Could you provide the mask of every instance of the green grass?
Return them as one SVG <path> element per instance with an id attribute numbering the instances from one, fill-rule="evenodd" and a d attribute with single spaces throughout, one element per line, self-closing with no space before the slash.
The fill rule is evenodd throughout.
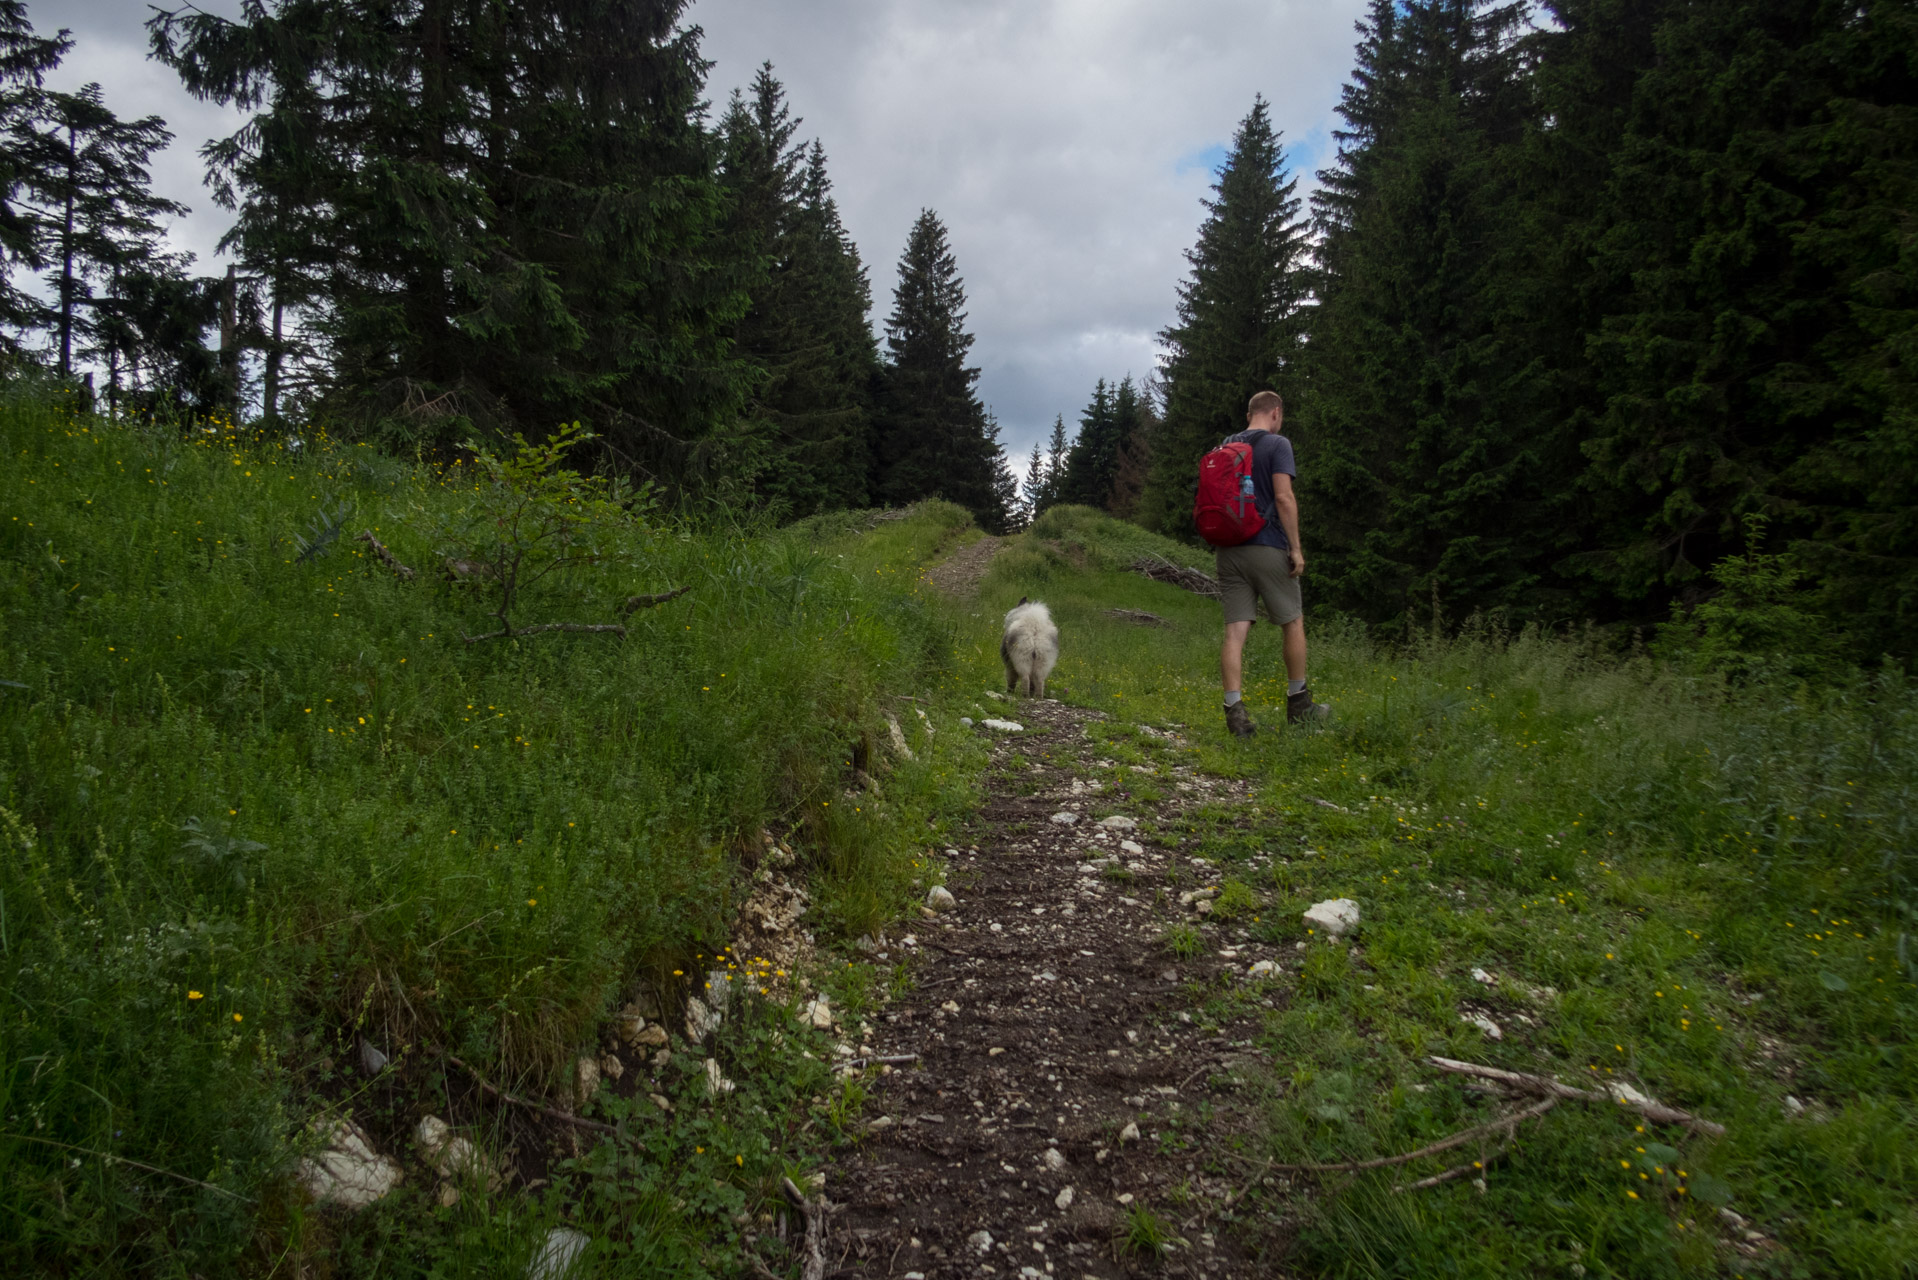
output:
<path id="1" fill-rule="evenodd" d="M 690 584 L 690 595 L 631 617 L 629 636 L 555 634 L 466 645 L 457 637 L 490 628 L 485 602 L 440 575 L 443 530 L 484 497 L 470 467 L 414 465 L 313 437 L 298 451 L 215 424 L 180 430 L 109 425 L 17 387 L 0 406 L 0 980 L 9 1013 L 0 1026 L 0 1266 L 9 1274 L 266 1274 L 309 1249 L 331 1256 L 332 1275 L 475 1273 L 508 1265 L 566 1203 L 597 1204 L 590 1167 L 531 1197 L 471 1198 L 456 1212 L 433 1211 L 417 1178 L 377 1210 L 339 1226 L 301 1211 L 283 1174 L 312 1113 L 353 1110 L 389 1150 L 402 1146 L 450 1052 L 520 1092 L 555 1095 L 600 1020 L 642 986 L 674 1003 L 687 973 L 719 951 L 765 824 L 791 830 L 813 884 L 822 943 L 877 927 L 924 891 L 938 823 L 971 795 L 975 748 L 955 733 L 925 738 L 900 695 L 923 690 L 945 668 L 951 633 L 917 583 L 918 560 L 964 528 L 963 512 L 932 505 L 881 530 L 720 531 L 631 521 L 618 574 L 583 571 L 528 599 L 518 620 L 610 621 L 624 596 Z M 796 1036 L 770 1048 L 799 1093 L 729 1099 L 710 1145 L 686 1124 L 661 1125 L 618 1177 L 633 1197 L 620 1239 L 655 1239 L 676 1273 L 721 1269 L 735 1211 L 801 1151 L 785 1138 L 792 1099 L 814 1088 Z M 409 1093 L 372 1085 L 348 1067 L 363 1036 L 401 1061 Z M 345 507 L 349 535 L 302 559 L 314 516 Z M 350 536 L 365 527 L 421 574 L 402 582 Z M 885 711 L 900 713 L 918 750 L 911 763 L 884 754 Z M 852 789 L 856 764 L 881 778 L 881 793 Z"/>
<path id="2" fill-rule="evenodd" d="M 1430 1053 L 1584 1080 L 1621 1080 L 1728 1126 L 1718 1141 L 1646 1124 L 1621 1109 L 1561 1106 L 1491 1162 L 1484 1196 L 1463 1180 L 1406 1196 L 1389 1188 L 1445 1168 L 1444 1156 L 1288 1197 L 1274 1187 L 1254 1211 L 1299 1224 L 1297 1264 L 1316 1274 L 1363 1276 L 1918 1275 L 1918 1052 L 1914 1052 L 1914 777 L 1918 777 L 1918 697 L 1900 674 L 1731 689 L 1577 635 L 1467 633 L 1388 652 L 1338 623 L 1310 622 L 1312 688 L 1337 713 L 1326 730 L 1286 730 L 1276 629 L 1253 629 L 1245 695 L 1268 732 L 1242 744 L 1224 734 L 1217 684 L 1218 610 L 1212 602 L 1122 571 L 1146 550 L 1194 563 L 1193 553 L 1077 508 L 1052 512 L 994 563 L 971 631 L 958 636 L 956 691 L 993 685 L 992 619 L 1024 594 L 1048 602 L 1063 632 L 1063 654 L 1049 691 L 1124 718 L 1106 731 L 1165 772 L 1166 749 L 1135 726 L 1184 725 L 1199 764 L 1257 782 L 1249 810 L 1195 810 L 1166 833 L 1218 864 L 1240 918 L 1226 926 L 1286 947 L 1308 938 L 1299 913 L 1316 899 L 1359 900 L 1365 917 L 1355 948 L 1312 943 L 1281 1007 L 1267 1012 L 1251 990 L 1216 995 L 1214 1013 L 1261 1017 L 1273 1072 L 1264 1092 L 1262 1134 L 1215 1134 L 1218 1169 L 1238 1181 L 1259 1161 L 1340 1160 L 1405 1152 L 1490 1116 L 1487 1102 L 1422 1063 Z M 1726 1201 L 1773 1241 L 1751 1258 L 1722 1243 L 1715 1210 Z M 1113 607 L 1150 610 L 1172 625 L 1141 628 L 1105 614 Z M 1668 1143 L 1679 1159 L 1662 1174 L 1644 1165 L 1653 1143 Z M 1496 1043 L 1460 1017 L 1482 1011 L 1502 1026 Z M 1786 1094 L 1811 1106 L 1793 1118 Z"/>

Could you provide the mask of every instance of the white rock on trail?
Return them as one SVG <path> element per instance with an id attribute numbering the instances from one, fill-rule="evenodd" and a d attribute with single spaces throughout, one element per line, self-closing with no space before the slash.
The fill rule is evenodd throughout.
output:
<path id="1" fill-rule="evenodd" d="M 1068 1185 L 1058 1193 L 1054 1200 L 1055 1206 L 1062 1211 L 1069 1209 L 1074 1201 L 1074 1189 Z"/>
<path id="2" fill-rule="evenodd" d="M 1140 1130 L 1135 1122 L 1129 1122 L 1118 1134 L 1118 1140 L 1121 1145 L 1133 1142 L 1137 1142 L 1140 1138 Z"/>
<path id="3" fill-rule="evenodd" d="M 968 1245 L 977 1252 L 983 1255 L 989 1252 L 994 1242 L 992 1236 L 988 1231 L 981 1229 L 971 1234 L 967 1240 Z"/>
<path id="4" fill-rule="evenodd" d="M 616 1054 L 608 1053 L 601 1056 L 599 1060 L 599 1068 L 602 1076 L 616 1081 L 622 1078 L 625 1070 L 623 1061 Z"/>
<path id="5" fill-rule="evenodd" d="M 802 1024 L 821 1030 L 831 1029 L 832 1017 L 828 996 L 820 995 L 815 997 L 804 1006 L 799 1016 Z"/>
<path id="6" fill-rule="evenodd" d="M 1079 822 L 1080 816 L 1076 811 L 1064 810 L 1052 814 L 1049 821 L 1054 824 L 1064 826 L 1071 826 Z"/>
<path id="7" fill-rule="evenodd" d="M 545 1239 L 529 1264 L 527 1274 L 529 1280 L 570 1280 L 575 1276 L 577 1264 L 591 1243 L 590 1237 L 572 1228 L 557 1226 L 550 1229 Z"/>
<path id="8" fill-rule="evenodd" d="M 498 1183 L 497 1174 L 483 1153 L 466 1137 L 454 1134 L 445 1121 L 431 1115 L 421 1118 L 415 1130 L 415 1139 L 427 1163 L 446 1180 L 457 1180 L 469 1178 L 483 1179 L 489 1188 Z"/>
<path id="9" fill-rule="evenodd" d="M 994 718 L 987 718 L 981 722 L 985 728 L 999 732 L 1010 733 L 1019 733 L 1024 731 L 1024 726 L 1017 722 Z"/>
<path id="10" fill-rule="evenodd" d="M 1477 1027 L 1488 1039 L 1502 1040 L 1502 1032 L 1498 1025 L 1491 1019 L 1483 1015 L 1468 1015 L 1460 1014 L 1460 1021 Z"/>
<path id="11" fill-rule="evenodd" d="M 1056 1173 L 1063 1170 L 1067 1164 L 1065 1156 L 1055 1147 L 1048 1147 L 1043 1156 L 1043 1161 L 1048 1170 Z"/>
<path id="12" fill-rule="evenodd" d="M 1136 842 L 1128 839 L 1120 842 L 1120 849 L 1127 854 L 1138 856 L 1145 853 L 1144 847 Z"/>
<path id="13" fill-rule="evenodd" d="M 706 1090 L 709 1098 L 716 1098 L 734 1091 L 735 1083 L 724 1076 L 716 1060 L 708 1057 L 704 1064 Z"/>
<path id="14" fill-rule="evenodd" d="M 1272 976 L 1279 971 L 1278 965 L 1270 960 L 1261 960 L 1252 964 L 1248 970 L 1248 976 L 1254 978 Z"/>
<path id="15" fill-rule="evenodd" d="M 1361 916 L 1359 905 L 1351 899 L 1339 898 L 1316 903 L 1303 913 L 1305 923 L 1337 939 L 1359 926 Z"/>
<path id="16" fill-rule="evenodd" d="M 957 905 L 956 900 L 949 890 L 943 886 L 934 886 L 928 891 L 925 902 L 926 906 L 933 911 L 942 912 L 953 910 Z"/>
<path id="17" fill-rule="evenodd" d="M 348 1119 L 317 1127 L 325 1147 L 316 1155 L 301 1160 L 297 1178 L 317 1202 L 357 1210 L 379 1201 L 401 1182 L 402 1170 L 396 1162 L 374 1150 L 365 1132 Z"/>
<path id="18" fill-rule="evenodd" d="M 1198 902 L 1207 901 L 1217 897 L 1219 891 L 1216 887 L 1212 887 L 1182 892 L 1179 897 L 1180 906 L 1190 906 Z"/>
<path id="19" fill-rule="evenodd" d="M 1497 978 L 1481 967 L 1474 967 L 1471 971 L 1471 976 L 1473 980 L 1488 987 L 1497 985 Z"/>
<path id="20" fill-rule="evenodd" d="M 598 1060 L 590 1056 L 582 1056 L 576 1062 L 574 1088 L 576 1102 L 583 1106 L 592 1100 L 600 1087 L 601 1069 Z"/>
<path id="21" fill-rule="evenodd" d="M 1099 821 L 1097 825 L 1104 828 L 1119 830 L 1130 830 L 1137 827 L 1137 821 L 1130 817 L 1119 815 L 1111 815 Z"/>

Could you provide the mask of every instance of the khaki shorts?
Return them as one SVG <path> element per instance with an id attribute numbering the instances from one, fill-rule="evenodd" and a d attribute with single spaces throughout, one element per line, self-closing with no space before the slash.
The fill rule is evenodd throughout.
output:
<path id="1" fill-rule="evenodd" d="M 1282 626 L 1303 616 L 1300 580 L 1291 576 L 1289 553 L 1267 545 L 1250 544 L 1216 549 L 1216 566 L 1226 623 L 1256 622 L 1258 602 L 1262 599 L 1272 623 Z"/>

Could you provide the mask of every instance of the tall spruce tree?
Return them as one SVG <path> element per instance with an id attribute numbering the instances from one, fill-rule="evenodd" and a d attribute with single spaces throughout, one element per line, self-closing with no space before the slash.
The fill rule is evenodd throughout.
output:
<path id="1" fill-rule="evenodd" d="M 730 345 L 755 259 L 732 253 L 724 240 L 714 141 L 699 121 L 704 70 L 695 31 L 678 28 L 682 0 L 531 0 L 508 6 L 449 0 L 245 0 L 237 21 L 183 8 L 152 20 L 154 49 L 201 98 L 297 117 L 278 136 L 294 140 L 297 162 L 234 176 L 245 198 L 271 206 L 301 192 L 322 215 L 309 230 L 284 222 L 328 267 L 318 327 L 331 356 L 325 402 L 335 417 L 403 438 L 589 421 L 618 460 L 643 471 L 682 477 L 695 472 L 719 426 L 736 418 L 749 373 Z"/>
<path id="2" fill-rule="evenodd" d="M 0 351 L 17 352 L 19 331 L 32 326 L 38 309 L 35 300 L 15 285 L 11 274 L 17 265 L 37 270 L 45 265 L 40 222 L 20 202 L 36 170 L 40 133 L 32 126 L 41 101 L 41 84 L 44 73 L 56 67 L 73 42 L 65 28 L 52 37 L 36 36 L 22 0 L 0 0 Z"/>
<path id="3" fill-rule="evenodd" d="M 1360 27 L 1359 63 L 1341 106 L 1338 160 L 1314 203 L 1321 232 L 1321 300 L 1313 320 L 1309 409 L 1294 432 L 1301 446 L 1301 520 L 1316 551 L 1315 575 L 1329 599 L 1374 621 L 1402 627 L 1440 603 L 1452 614 L 1495 607 L 1534 617 L 1544 603 L 1544 570 L 1569 548 L 1576 531 L 1562 516 L 1572 474 L 1565 437 L 1546 411 L 1539 369 L 1528 366 L 1524 332 L 1542 293 L 1519 211 L 1517 152 L 1534 115 L 1518 38 L 1523 6 L 1474 0 L 1379 0 Z"/>
<path id="4" fill-rule="evenodd" d="M 889 503 L 902 504 L 937 495 L 967 508 L 985 529 L 1002 532 L 1009 524 L 1012 476 L 997 441 L 997 430 L 975 393 L 979 370 L 964 363 L 974 339 L 965 329 L 965 293 L 945 229 L 933 210 L 924 210 L 915 222 L 900 261 L 893 309 L 886 326 L 887 359 L 880 394 L 880 495 Z"/>
<path id="5" fill-rule="evenodd" d="M 754 78 L 750 98 L 736 95 L 722 124 L 724 181 L 732 202 L 730 225 L 735 250 L 761 259 L 763 272 L 751 287 L 752 304 L 735 331 L 739 350 L 760 374 L 739 429 L 752 455 L 746 465 L 758 490 L 796 515 L 866 504 L 870 471 L 871 399 L 878 366 L 877 346 L 869 324 L 870 288 L 862 262 L 838 215 L 819 142 L 807 149 L 793 141 L 800 121 L 789 114 L 782 87 L 766 63 Z"/>
<path id="6" fill-rule="evenodd" d="M 1067 457 L 1060 487 L 1060 501 L 1078 503 L 1109 511 L 1113 510 L 1114 492 L 1128 443 L 1133 441 L 1143 424 L 1140 396 L 1128 373 L 1115 387 L 1100 379 L 1096 385 L 1092 401 L 1081 415 L 1079 432 Z"/>
<path id="7" fill-rule="evenodd" d="M 100 329 L 95 303 L 97 286 L 137 272 L 157 253 L 163 215 L 185 213 L 185 207 L 151 192 L 150 155 L 173 137 L 157 115 L 124 122 L 106 105 L 100 84 L 88 84 L 75 93 L 39 91 L 14 136 L 22 163 L 23 213 L 35 232 L 47 266 L 46 287 L 51 296 L 32 319 L 51 334 L 55 369 L 64 376 L 73 374 L 76 358 L 92 354 Z"/>
<path id="8" fill-rule="evenodd" d="M 1239 126 L 1216 180 L 1196 246 L 1186 254 L 1192 273 L 1180 286 L 1176 323 L 1162 333 L 1165 400 L 1152 451 L 1153 460 L 1136 515 L 1147 526 L 1178 535 L 1189 533 L 1189 510 L 1198 459 L 1227 435 L 1244 428 L 1246 401 L 1260 389 L 1289 386 L 1305 335 L 1303 309 L 1309 294 L 1308 230 L 1265 100 L 1260 96 Z"/>
<path id="9" fill-rule="evenodd" d="M 1664 6 L 1603 197 L 1595 276 L 1606 310 L 1590 343 L 1601 405 L 1585 444 L 1599 523 L 1578 562 L 1640 616 L 1656 616 L 1666 598 L 1696 599 L 1711 586 L 1703 575 L 1719 556 L 1740 549 L 1740 517 L 1757 511 L 1813 574 L 1813 595 L 1863 658 L 1918 652 L 1918 428 L 1912 354 L 1918 329 L 1918 259 L 1913 259 L 1911 210 L 1918 207 L 1918 33 L 1904 4 L 1705 1 Z"/>

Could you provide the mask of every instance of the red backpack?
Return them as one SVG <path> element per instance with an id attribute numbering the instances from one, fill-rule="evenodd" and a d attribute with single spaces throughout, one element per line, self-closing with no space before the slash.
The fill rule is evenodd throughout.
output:
<path id="1" fill-rule="evenodd" d="M 1198 486 L 1193 509 L 1194 526 L 1202 538 L 1215 547 L 1237 546 L 1252 539 L 1265 527 L 1266 521 L 1257 504 L 1253 475 L 1253 446 L 1244 442 L 1228 442 L 1207 453 L 1200 462 Z"/>

